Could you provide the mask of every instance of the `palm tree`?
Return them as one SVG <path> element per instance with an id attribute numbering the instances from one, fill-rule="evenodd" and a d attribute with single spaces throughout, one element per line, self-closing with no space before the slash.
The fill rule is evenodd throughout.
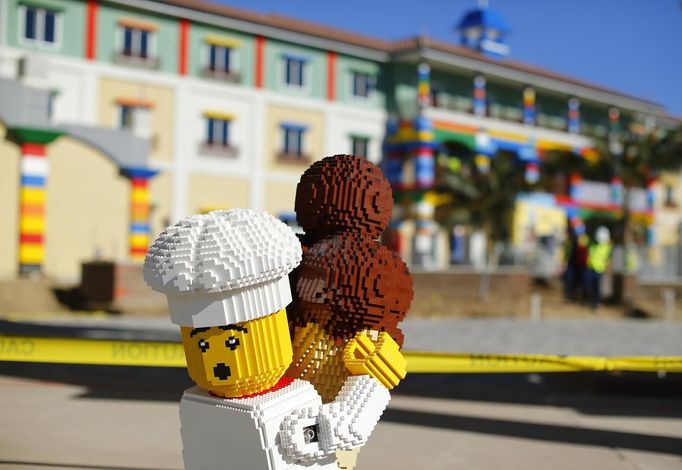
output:
<path id="1" fill-rule="evenodd" d="M 621 204 L 621 216 L 617 222 L 614 240 L 617 245 L 625 245 L 626 240 L 632 240 L 633 232 L 631 210 L 631 203 L 634 190 L 638 188 L 644 188 L 662 172 L 667 171 L 679 172 L 682 168 L 682 127 L 662 136 L 654 131 L 643 135 L 629 133 L 621 140 L 603 140 L 597 142 L 600 166 L 613 176 L 620 179 L 623 190 Z M 622 299 L 623 273 L 617 271 L 614 275 L 614 289 L 613 302 L 621 303 Z"/>
<path id="2" fill-rule="evenodd" d="M 441 169 L 437 191 L 450 195 L 450 202 L 440 208 L 441 222 L 446 226 L 450 227 L 457 223 L 468 223 L 483 230 L 490 241 L 497 242 L 506 242 L 510 235 L 509 230 L 517 195 L 526 188 L 524 177 L 523 165 L 512 152 L 499 151 L 484 165 L 471 154 L 456 159 L 457 163 L 452 165 L 452 159 L 440 159 Z"/>

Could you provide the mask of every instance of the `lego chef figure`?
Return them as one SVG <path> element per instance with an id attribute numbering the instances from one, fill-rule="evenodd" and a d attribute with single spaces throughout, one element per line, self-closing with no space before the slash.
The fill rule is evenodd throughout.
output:
<path id="1" fill-rule="evenodd" d="M 296 237 L 286 225 L 266 213 L 241 208 L 188 217 L 162 232 L 151 247 L 144 263 L 144 278 L 152 289 L 166 294 L 172 321 L 180 326 L 189 374 L 197 385 L 185 391 L 180 404 L 181 432 L 186 470 L 255 469 L 334 469 L 336 450 L 356 448 L 365 443 L 389 401 L 389 391 L 369 374 L 348 377 L 334 401 L 324 404 L 312 385 L 302 380 L 283 377 L 292 360 L 292 349 L 285 307 L 292 300 L 287 276 L 301 261 L 301 247 Z"/>

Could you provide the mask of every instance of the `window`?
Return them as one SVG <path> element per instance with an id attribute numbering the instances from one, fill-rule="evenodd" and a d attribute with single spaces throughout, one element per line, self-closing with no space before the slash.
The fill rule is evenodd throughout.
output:
<path id="1" fill-rule="evenodd" d="M 152 33 L 148 30 L 136 28 L 129 26 L 123 26 L 123 48 L 122 53 L 126 56 L 146 59 L 150 57 L 150 41 Z"/>
<path id="2" fill-rule="evenodd" d="M 151 127 L 151 109 L 149 104 L 136 103 L 128 102 L 128 100 L 123 100 L 117 104 L 119 110 L 118 117 L 118 129 L 127 130 L 139 137 L 146 138 L 151 138 L 152 134 Z"/>
<path id="3" fill-rule="evenodd" d="M 304 152 L 304 136 L 306 131 L 306 127 L 296 124 L 282 124 L 282 133 L 283 139 L 282 144 L 282 150 L 279 156 L 280 160 L 301 161 L 307 161 L 308 159 Z"/>
<path id="4" fill-rule="evenodd" d="M 305 77 L 306 61 L 305 59 L 291 56 L 284 56 L 284 83 L 293 87 L 299 87 L 301 88 L 305 86 Z"/>
<path id="5" fill-rule="evenodd" d="M 677 204 L 675 200 L 675 193 L 674 188 L 671 184 L 666 184 L 663 189 L 664 191 L 664 205 L 667 207 L 677 207 Z"/>
<path id="6" fill-rule="evenodd" d="M 234 146 L 232 139 L 233 137 L 233 124 L 234 116 L 225 112 L 216 110 L 217 111 L 207 111 L 203 113 L 205 124 L 205 137 L 200 146 L 200 152 L 206 154 L 224 157 L 233 157 L 238 155 L 238 148 Z"/>
<path id="7" fill-rule="evenodd" d="M 303 145 L 302 141 L 303 135 L 303 129 L 291 127 L 284 128 L 284 153 L 291 155 L 302 155 Z"/>
<path id="8" fill-rule="evenodd" d="M 207 119 L 207 144 L 212 146 L 229 147 L 230 143 L 229 135 L 230 121 L 226 119 L 222 119 L 209 117 Z"/>
<path id="9" fill-rule="evenodd" d="M 233 82 L 237 82 L 241 79 L 238 72 L 239 58 L 237 46 L 237 42 L 228 38 L 210 36 L 206 38 L 205 51 L 203 62 L 204 66 L 203 75 L 207 77 L 216 78 Z"/>
<path id="10" fill-rule="evenodd" d="M 134 126 L 133 114 L 134 114 L 135 107 L 130 105 L 120 105 L 119 112 L 120 119 L 119 120 L 119 128 L 128 130 L 132 131 Z"/>
<path id="11" fill-rule="evenodd" d="M 59 94 L 60 93 L 56 90 L 50 90 L 48 97 L 47 106 L 47 116 L 50 121 L 54 118 L 55 105 L 55 101 Z"/>
<path id="12" fill-rule="evenodd" d="M 367 158 L 368 150 L 369 138 L 360 136 L 351 136 L 351 154 L 360 157 Z"/>
<path id="13" fill-rule="evenodd" d="M 157 26 L 153 23 L 131 18 L 123 18 L 118 21 L 118 26 L 116 30 L 116 46 L 115 61 L 121 64 L 150 69 L 156 69 L 159 65 L 159 61 L 156 55 L 156 34 Z"/>
<path id="14" fill-rule="evenodd" d="M 355 97 L 365 98 L 369 98 L 373 91 L 375 87 L 376 77 L 367 73 L 354 71 L 351 73 L 352 87 L 352 95 Z"/>
<path id="15" fill-rule="evenodd" d="M 24 16 L 20 19 L 20 23 L 23 27 L 21 34 L 23 39 L 34 44 L 52 46 L 58 44 L 58 23 L 60 19 L 59 11 L 51 10 L 45 8 L 26 5 L 20 6 L 20 16 Z"/>
<path id="16" fill-rule="evenodd" d="M 231 61 L 232 50 L 229 48 L 213 44 L 209 44 L 209 63 L 208 68 L 214 72 L 228 73 L 232 70 Z"/>
<path id="17" fill-rule="evenodd" d="M 430 89 L 430 102 L 431 106 L 436 107 L 444 107 L 444 101 L 448 101 L 443 99 L 444 97 L 443 87 L 440 84 L 432 83 Z"/>

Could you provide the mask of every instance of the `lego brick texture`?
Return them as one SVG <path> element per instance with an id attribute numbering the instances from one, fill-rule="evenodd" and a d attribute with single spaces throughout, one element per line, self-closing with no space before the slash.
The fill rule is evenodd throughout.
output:
<path id="1" fill-rule="evenodd" d="M 239 397 L 256 393 L 273 387 L 280 379 L 292 361 L 292 350 L 285 309 L 274 314 L 237 325 L 201 328 L 181 327 L 181 334 L 189 373 L 192 380 L 203 388 L 220 397 Z"/>
<path id="2" fill-rule="evenodd" d="M 300 266 L 297 270 L 296 295 L 297 299 L 296 310 L 298 325 L 304 325 L 310 322 L 319 323 L 333 338 L 349 340 L 358 332 L 367 329 L 388 332 L 400 346 L 404 338 L 398 324 L 405 316 L 413 297 L 411 276 L 405 264 L 396 254 L 366 235 L 352 232 L 345 232 L 319 241 L 307 250 Z"/>
<path id="3" fill-rule="evenodd" d="M 290 455 L 302 462 L 315 461 L 322 455 L 335 453 L 339 449 L 349 450 L 364 445 L 378 422 L 390 399 L 388 390 L 371 377 L 364 375 L 348 378 L 335 400 L 316 409 L 312 407 L 294 411 L 284 418 L 281 428 L 280 437 L 282 444 Z M 319 434 L 316 442 L 307 442 L 299 430 L 312 424 L 318 424 Z"/>
<path id="4" fill-rule="evenodd" d="M 378 238 L 387 226 L 391 216 L 393 201 L 390 185 L 379 168 L 365 159 L 348 155 L 329 156 L 311 165 L 303 174 L 297 187 L 295 202 L 295 209 L 298 223 L 304 230 L 307 238 L 314 240 L 343 231 L 352 231 L 366 234 L 372 238 Z"/>
<path id="5" fill-rule="evenodd" d="M 400 346 L 404 337 L 397 324 L 404 318 L 413 297 L 411 276 L 406 266 L 399 257 L 377 241 L 390 221 L 393 205 L 393 200 L 390 185 L 380 169 L 366 159 L 349 155 L 336 155 L 317 161 L 304 172 L 297 187 L 295 205 L 297 220 L 306 233 L 301 238 L 305 251 L 301 265 L 291 275 L 294 298 L 290 313 L 290 319 L 294 327 L 304 327 L 310 323 L 317 323 L 332 337 L 341 342 L 349 340 L 362 330 L 387 331 Z"/>
<path id="6" fill-rule="evenodd" d="M 364 445 L 386 407 L 390 397 L 387 389 L 369 376 L 349 377 L 334 403 L 323 405 L 311 384 L 298 379 L 283 388 L 248 398 L 217 398 L 198 386 L 185 391 L 180 406 L 181 432 L 183 443 L 183 457 L 186 470 L 213 470 L 221 468 L 238 468 L 242 470 L 321 469 L 337 469 L 335 452 L 340 449 L 352 449 Z M 313 439 L 308 438 L 305 429 L 317 429 Z"/>
<path id="7" fill-rule="evenodd" d="M 292 301 L 286 276 L 301 260 L 301 245 L 289 227 L 267 213 L 244 209 L 233 209 L 188 217 L 163 231 L 150 248 L 144 263 L 144 279 L 153 290 L 167 294 L 172 320 L 178 325 L 200 327 L 230 324 L 246 321 L 278 311 Z"/>
<path id="8" fill-rule="evenodd" d="M 184 393 L 180 406 L 181 432 L 183 444 L 183 458 L 186 470 L 209 470 L 228 469 L 253 470 L 314 469 L 337 469 L 334 456 L 328 455 L 306 466 L 301 465 L 288 455 L 280 444 L 278 436 L 283 417 L 293 410 L 312 408 L 319 409 L 321 400 L 310 384 L 297 380 L 282 389 L 249 398 L 237 399 L 227 399 L 215 397 L 198 387 L 191 388 Z"/>

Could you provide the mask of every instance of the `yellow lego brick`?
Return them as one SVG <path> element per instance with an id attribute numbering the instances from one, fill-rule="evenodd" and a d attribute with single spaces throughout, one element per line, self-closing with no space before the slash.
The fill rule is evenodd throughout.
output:
<path id="1" fill-rule="evenodd" d="M 142 234 L 130 234 L 129 237 L 129 246 L 136 247 L 145 248 L 149 246 L 149 236 Z"/>
<path id="2" fill-rule="evenodd" d="M 339 345 L 315 323 L 309 323 L 304 327 L 297 327 L 294 332 L 293 347 L 294 361 L 287 375 L 294 378 L 299 378 L 310 382 L 321 396 L 324 403 L 328 403 L 334 400 L 341 389 L 349 373 L 343 361 L 343 345 Z"/>
<path id="3" fill-rule="evenodd" d="M 41 244 L 31 244 L 25 243 L 20 245 L 19 250 L 19 262 L 22 264 L 41 264 L 44 259 L 44 246 Z"/>
<path id="4" fill-rule="evenodd" d="M 352 374 L 357 375 L 368 374 L 378 380 L 389 389 L 394 388 L 406 375 L 406 361 L 399 349 L 398 345 L 387 333 L 381 331 L 375 344 L 365 333 L 358 333 L 348 344 L 344 352 L 344 361 L 346 366 Z"/>
<path id="5" fill-rule="evenodd" d="M 44 204 L 46 197 L 46 193 L 44 189 L 26 187 L 20 189 L 20 201 L 33 204 Z"/>
<path id="6" fill-rule="evenodd" d="M 419 131 L 417 134 L 418 139 L 421 141 L 425 141 L 429 142 L 433 140 L 434 138 L 434 133 L 431 131 Z"/>
<path id="7" fill-rule="evenodd" d="M 35 234 L 40 233 L 44 233 L 45 227 L 45 219 L 43 215 L 23 215 L 20 219 L 20 233 L 30 233 Z"/>
<path id="8" fill-rule="evenodd" d="M 149 189 L 145 188 L 133 187 L 131 190 L 131 199 L 133 203 L 148 203 L 150 199 Z"/>

